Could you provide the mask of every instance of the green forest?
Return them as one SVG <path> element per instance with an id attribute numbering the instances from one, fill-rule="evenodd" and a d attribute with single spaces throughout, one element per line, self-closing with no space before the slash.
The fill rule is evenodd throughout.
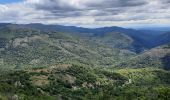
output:
<path id="1" fill-rule="evenodd" d="M 95 32 L 87 34 L 77 30 L 67 32 L 60 30 L 43 30 L 45 27 L 37 28 L 19 25 L 6 25 L 0 26 L 0 100 L 169 100 L 170 96 L 170 47 L 169 42 L 159 45 L 158 44 L 154 47 L 143 44 L 137 41 L 139 39 L 131 34 L 138 31 L 132 30 L 127 30 L 125 29 L 108 32 L 101 34 Z M 146 37 L 142 40 L 145 41 Z"/>

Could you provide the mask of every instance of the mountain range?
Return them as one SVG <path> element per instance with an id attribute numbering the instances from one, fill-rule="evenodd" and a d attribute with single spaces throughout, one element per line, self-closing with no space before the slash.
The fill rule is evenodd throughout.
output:
<path id="1" fill-rule="evenodd" d="M 66 33 L 80 35 L 78 36 L 95 37 L 97 35 L 101 35 L 113 32 L 117 32 L 122 33 L 128 36 L 134 40 L 134 44 L 142 46 L 146 48 L 152 48 L 157 46 L 162 45 L 170 41 L 167 39 L 169 38 L 168 34 L 168 30 L 166 33 L 166 31 L 146 30 L 128 29 L 120 27 L 115 26 L 111 27 L 93 28 L 86 28 L 71 26 L 52 25 L 48 25 L 38 24 L 39 23 L 35 24 L 3 24 L 3 22 L 0 26 L 6 26 L 20 28 L 26 28 L 35 29 L 43 31 L 54 31 Z M 157 41 L 158 41 L 158 43 L 154 43 Z M 161 40 L 158 39 L 163 39 Z M 163 40 L 164 40 L 165 41 L 161 41 Z M 140 43 L 135 43 L 138 42 Z"/>
<path id="2" fill-rule="evenodd" d="M 170 97 L 170 78 L 169 80 L 170 72 L 170 32 L 166 31 L 137 29 L 129 29 L 115 26 L 111 27 L 95 28 L 86 28 L 71 26 L 52 25 L 34 24 L 19 24 L 1 23 L 0 26 L 0 100 L 105 100 L 106 98 L 109 100 L 168 100 Z"/>
<path id="3" fill-rule="evenodd" d="M 8 64 L 12 66 L 26 66 L 24 67 L 33 66 L 43 66 L 41 65 L 48 66 L 49 64 L 62 63 L 79 63 L 90 64 L 96 66 L 112 66 L 123 61 L 125 61 L 130 57 L 137 56 L 135 55 L 141 54 L 153 48 L 166 44 L 170 42 L 170 32 L 163 33 L 159 31 L 157 32 L 153 31 L 129 29 L 118 27 L 107 27 L 91 29 L 72 26 L 51 25 L 35 24 L 24 24 L 26 25 L 18 24 L 5 24 L 1 23 L 0 26 L 0 41 L 1 53 L 1 66 L 8 66 Z"/>

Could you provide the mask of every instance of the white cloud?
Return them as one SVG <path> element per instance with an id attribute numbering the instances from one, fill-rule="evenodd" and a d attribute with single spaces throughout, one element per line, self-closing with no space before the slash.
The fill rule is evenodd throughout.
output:
<path id="1" fill-rule="evenodd" d="M 118 26 L 136 25 L 155 24 L 170 24 L 170 7 L 168 6 L 170 2 L 167 0 L 125 0 L 73 0 L 25 0 L 25 1 L 17 3 L 7 4 L 0 4 L 0 22 L 24 23 L 33 23 L 54 24 L 72 25 L 87 26 L 113 26 L 111 25 Z"/>

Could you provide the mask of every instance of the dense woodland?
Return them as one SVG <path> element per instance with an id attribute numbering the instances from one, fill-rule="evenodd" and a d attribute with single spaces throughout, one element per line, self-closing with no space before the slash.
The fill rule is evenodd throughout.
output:
<path id="1" fill-rule="evenodd" d="M 36 24 L 25 25 L 3 24 L 0 27 L 0 100 L 168 100 L 170 97 L 170 57 L 169 32 L 158 34 L 153 37 L 149 38 L 150 34 L 147 34 L 143 31 L 116 27 L 93 29 L 88 29 L 75 27 L 57 26 L 52 26 Z"/>

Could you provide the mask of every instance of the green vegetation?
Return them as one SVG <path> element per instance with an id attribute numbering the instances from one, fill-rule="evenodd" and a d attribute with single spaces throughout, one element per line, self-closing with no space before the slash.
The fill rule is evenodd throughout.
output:
<path id="1" fill-rule="evenodd" d="M 0 52 L 0 67 L 10 68 L 22 68 L 43 67 L 48 67 L 49 65 L 62 64 L 81 64 L 93 66 L 112 66 L 121 61 L 125 61 L 128 57 L 132 57 L 136 54 L 132 52 L 131 51 L 122 49 L 114 48 L 109 45 L 106 45 L 104 41 L 99 41 L 102 39 L 91 39 L 87 37 L 81 37 L 65 33 L 57 32 L 43 32 L 43 31 L 24 28 L 12 27 L 5 27 L 1 29 L 0 33 L 1 37 Z M 116 45 L 120 44 L 116 39 L 116 37 L 115 37 L 115 41 L 117 41 L 115 44 Z M 119 36 L 115 35 L 115 36 L 119 37 L 121 36 L 117 35 Z"/>
<path id="2" fill-rule="evenodd" d="M 3 93 L 2 97 L 5 98 L 12 98 L 16 96 L 21 99 L 27 99 L 29 100 L 34 98 L 38 98 L 41 100 L 50 97 L 49 100 L 52 99 L 60 98 L 65 99 L 83 99 L 98 98 L 98 95 L 100 95 L 104 88 L 110 85 L 114 86 L 112 87 L 119 86 L 123 85 L 127 79 L 119 74 L 102 70 L 99 70 L 76 65 L 72 65 L 74 66 L 67 66 L 65 67 L 61 66 L 49 69 L 34 69 L 27 71 L 17 70 L 13 72 L 9 72 L 5 74 L 2 74 L 0 78 L 1 82 L 0 93 Z"/>
<path id="3" fill-rule="evenodd" d="M 148 68 L 146 67 L 161 68 L 167 70 L 169 70 L 170 66 L 169 62 L 170 60 L 170 56 L 169 58 L 170 53 L 170 49 L 168 43 L 167 45 L 159 46 L 161 47 L 154 48 L 141 54 L 134 57 L 132 57 L 132 58 L 117 65 L 117 67 L 121 67 L 134 68 Z"/>
<path id="4" fill-rule="evenodd" d="M 135 99 L 144 100 L 158 100 L 156 99 L 167 100 L 170 96 L 170 85 L 169 87 L 170 82 L 169 75 L 170 77 L 170 72 L 159 69 L 143 68 L 145 69 L 123 69 L 111 71 L 104 69 L 94 68 L 85 66 L 75 65 L 70 66 L 68 65 L 59 65 L 61 66 L 56 66 L 52 68 L 44 68 L 38 69 L 38 68 L 25 71 L 21 70 L 18 70 L 4 74 L 1 74 L 0 81 L 1 79 L 0 87 L 0 91 L 2 100 L 13 98 L 17 98 L 20 100 L 29 100 L 33 99 L 44 100 L 51 100 L 62 99 L 67 100 L 71 99 L 76 100 L 92 100 L 90 99 L 99 100 L 103 100 L 106 98 L 110 100 L 137 100 Z"/>
<path id="5" fill-rule="evenodd" d="M 0 100 L 169 100 L 170 96 L 170 65 L 170 52 L 169 45 L 164 45 L 144 52 L 140 54 L 133 52 L 138 49 L 134 47 L 134 39 L 120 32 L 113 32 L 102 34 L 96 36 L 90 33 L 86 35 L 75 33 L 69 33 L 46 31 L 39 30 L 28 28 L 19 27 L 15 26 L 1 27 L 0 30 Z"/>

